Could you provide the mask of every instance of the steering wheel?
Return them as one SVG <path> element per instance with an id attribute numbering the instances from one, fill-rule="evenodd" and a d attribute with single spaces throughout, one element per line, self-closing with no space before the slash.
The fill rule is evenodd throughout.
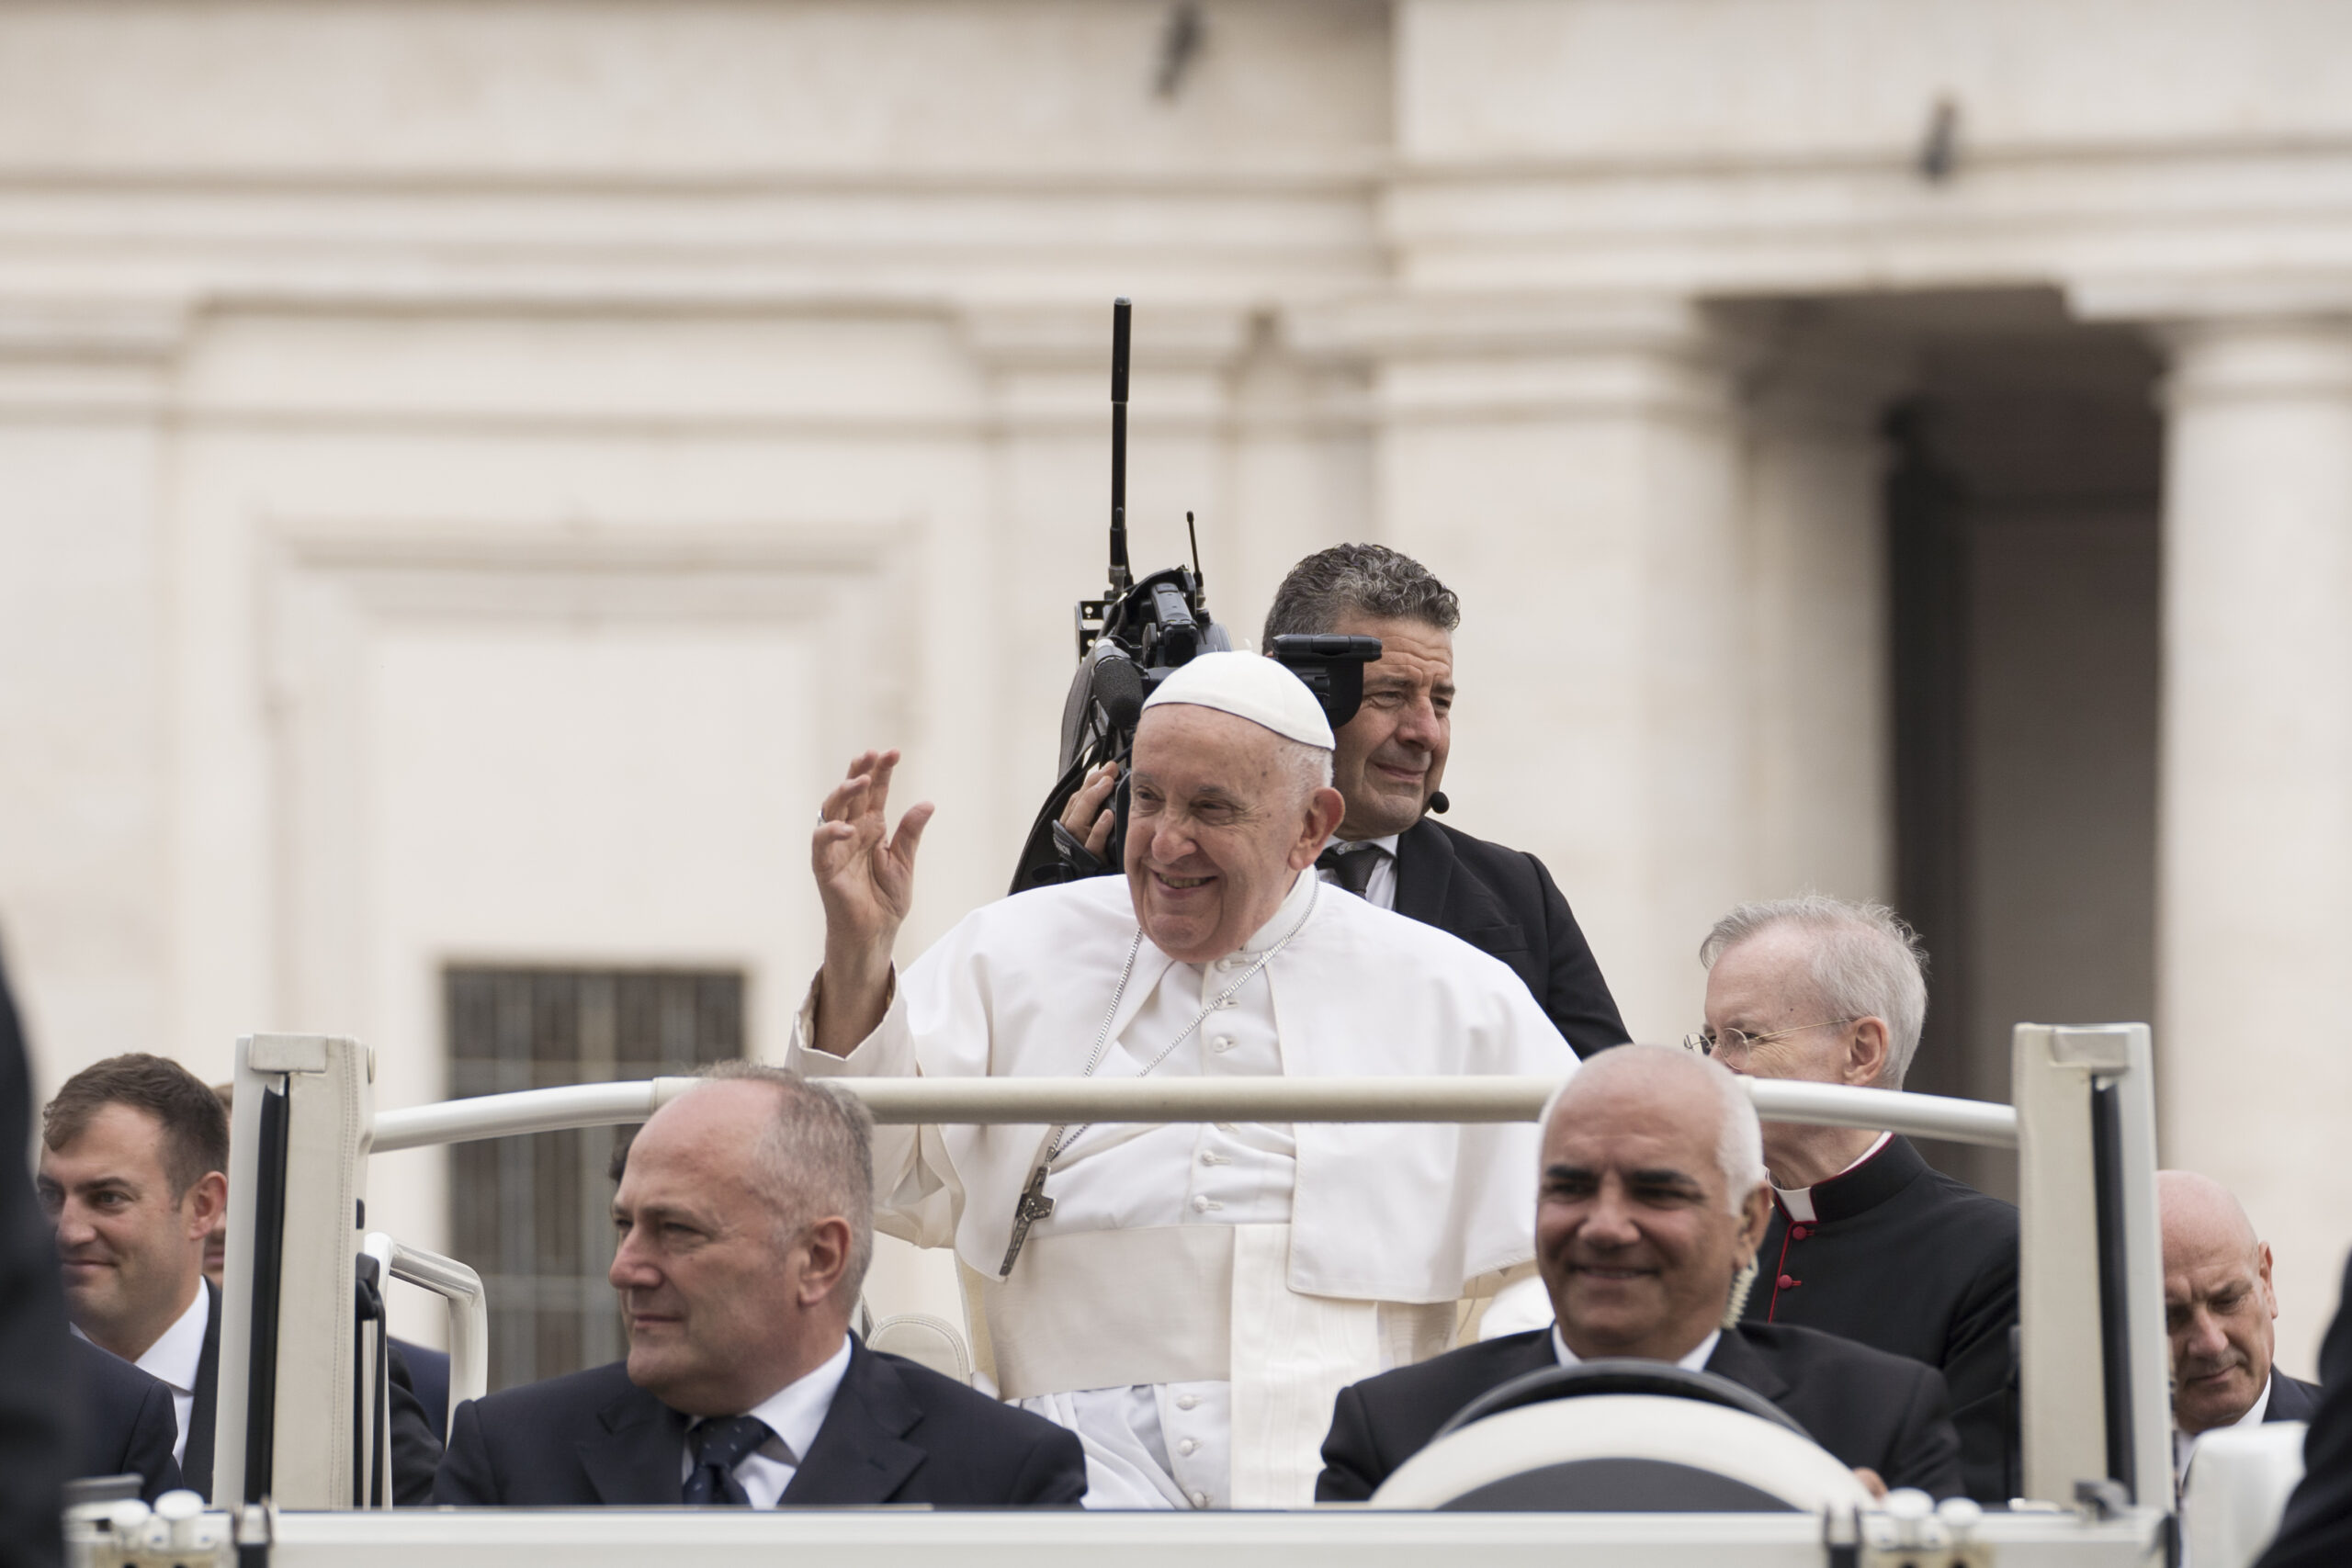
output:
<path id="1" fill-rule="evenodd" d="M 1686 1399 L 1721 1405 L 1772 1423 L 1811 1442 L 1816 1440 L 1801 1424 L 1756 1392 L 1718 1374 L 1686 1369 L 1672 1363 L 1626 1358 L 1610 1358 L 1580 1362 L 1577 1365 L 1540 1369 L 1489 1390 L 1448 1419 L 1435 1435 L 1438 1439 L 1486 1417 L 1525 1405 L 1558 1399 L 1603 1394 L 1645 1394 Z"/>

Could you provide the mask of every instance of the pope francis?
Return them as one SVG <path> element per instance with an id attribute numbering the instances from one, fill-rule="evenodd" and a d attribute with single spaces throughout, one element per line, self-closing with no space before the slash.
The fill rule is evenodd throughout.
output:
<path id="1" fill-rule="evenodd" d="M 878 1226 L 921 1245 L 956 1247 L 979 1364 L 1003 1396 L 1074 1428 L 1086 1445 L 1092 1507 L 1285 1507 L 1309 1503 L 1337 1390 L 1453 1345 L 1497 1291 L 1532 1273 L 1527 1180 L 1538 1153 L 1533 1125 L 1184 1124 L 878 1128 L 875 1145 Z M 911 900 L 913 861 L 932 806 L 914 806 L 891 833 L 885 811 L 897 753 L 866 753 L 826 800 L 812 854 L 827 924 L 824 964 L 797 1021 L 789 1065 L 810 1077 L 923 1075 L 1140 1076 L 1567 1074 L 1575 1057 L 1510 970 L 1468 944 L 1326 884 L 1309 869 L 1343 810 L 1331 781 L 1332 732 L 1307 688 L 1275 660 L 1233 652 L 1205 654 L 1171 674 L 1148 700 L 1134 746 L 1125 874 L 1039 889 L 978 908 L 897 977 L 891 946 Z"/>

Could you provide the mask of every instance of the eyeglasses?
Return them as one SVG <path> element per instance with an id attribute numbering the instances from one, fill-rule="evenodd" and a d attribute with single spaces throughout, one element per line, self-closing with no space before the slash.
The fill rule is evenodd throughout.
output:
<path id="1" fill-rule="evenodd" d="M 1826 1027 L 1841 1027 L 1857 1021 L 1857 1018 L 1849 1017 L 1798 1026 L 1761 1034 L 1751 1034 L 1737 1029 L 1724 1029 L 1719 1036 L 1703 1032 L 1688 1033 L 1681 1042 L 1685 1049 L 1705 1056 L 1723 1055 L 1747 1055 L 1758 1046 L 1798 1033 Z"/>

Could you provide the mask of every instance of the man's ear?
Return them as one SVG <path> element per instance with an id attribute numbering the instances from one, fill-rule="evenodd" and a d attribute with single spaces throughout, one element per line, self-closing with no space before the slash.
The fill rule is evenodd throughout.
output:
<path id="1" fill-rule="evenodd" d="M 1891 1041 L 1888 1027 L 1883 1020 L 1874 1016 L 1867 1016 L 1855 1021 L 1846 1065 L 1846 1083 L 1857 1087 L 1875 1087 L 1883 1079 L 1890 1060 Z"/>
<path id="2" fill-rule="evenodd" d="M 1309 798 L 1301 838 L 1289 857 L 1292 870 L 1304 870 L 1312 864 L 1345 814 L 1345 797 L 1335 788 L 1329 785 L 1317 788 Z"/>
<path id="3" fill-rule="evenodd" d="M 845 1275 L 854 1235 L 848 1220 L 835 1216 L 819 1220 L 810 1226 L 801 1241 L 808 1258 L 797 1288 L 800 1306 L 814 1306 L 834 1293 Z M 854 1312 L 854 1303 L 843 1303 Z"/>
<path id="4" fill-rule="evenodd" d="M 1759 1247 L 1769 1227 L 1772 1203 L 1768 1186 L 1760 1183 L 1748 1193 L 1743 1203 L 1739 1236 L 1740 1256 L 1743 1262 L 1752 1258 Z"/>
<path id="5" fill-rule="evenodd" d="M 2269 1315 L 2274 1321 L 2278 1314 L 2278 1302 L 2272 1274 L 2273 1257 L 2271 1249 L 2267 1242 L 2257 1242 L 2257 1275 L 2262 1292 L 2267 1303 Z"/>
<path id="6" fill-rule="evenodd" d="M 187 1234 L 192 1239 L 207 1235 L 226 1207 L 226 1179 L 224 1173 L 215 1171 L 208 1173 L 191 1187 L 182 1200 L 187 1224 Z"/>

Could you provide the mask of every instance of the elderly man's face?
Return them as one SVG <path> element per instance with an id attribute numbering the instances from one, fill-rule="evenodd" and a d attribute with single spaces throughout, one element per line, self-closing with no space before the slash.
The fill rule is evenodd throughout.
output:
<path id="1" fill-rule="evenodd" d="M 1717 1157 L 1715 1117 L 1695 1112 L 1690 1081 L 1662 1072 L 1628 1073 L 1567 1097 L 1545 1130 L 1536 1224 L 1538 1258 L 1564 1337 L 1579 1357 L 1623 1356 L 1671 1360 L 1687 1354 L 1720 1324 L 1734 1278 L 1760 1241 L 1770 1211 L 1761 1187 L 1747 1194 L 1740 1213 L 1732 1213 Z"/>
<path id="2" fill-rule="evenodd" d="M 1348 615 L 1332 628 L 1340 634 L 1378 637 L 1383 641 L 1383 656 L 1365 669 L 1363 706 L 1336 734 L 1335 782 L 1346 801 L 1340 836 L 1351 840 L 1380 838 L 1404 831 L 1416 822 L 1441 784 L 1450 747 L 1450 711 L 1454 698 L 1452 634 L 1419 621 Z"/>
<path id="3" fill-rule="evenodd" d="M 618 1247 L 607 1278 L 619 1295 L 629 1335 L 628 1376 L 671 1407 L 696 1416 L 739 1415 L 788 1382 L 796 1372 L 797 1335 L 809 1259 L 806 1238 L 792 1233 L 782 1201 L 752 1154 L 777 1111 L 772 1088 L 735 1081 L 699 1087 L 656 1112 L 633 1142 L 613 1207 Z"/>
<path id="4" fill-rule="evenodd" d="M 2271 1370 L 2277 1304 L 2272 1286 L 2270 1248 L 2235 1224 L 2205 1214 L 2179 1215 L 2167 1205 L 2164 1228 L 2165 1299 L 2172 1364 L 2175 1423 L 2191 1434 L 2232 1424 L 2246 1414 L 2265 1386 Z"/>
<path id="5" fill-rule="evenodd" d="M 1170 704 L 1145 713 L 1134 748 L 1125 870 L 1137 919 L 1153 943 L 1181 962 L 1204 963 L 1234 952 L 1273 915 L 1298 873 L 1311 864 L 1341 810 L 1336 789 L 1303 790 L 1285 762 L 1283 739 L 1250 720 L 1199 705 Z"/>

